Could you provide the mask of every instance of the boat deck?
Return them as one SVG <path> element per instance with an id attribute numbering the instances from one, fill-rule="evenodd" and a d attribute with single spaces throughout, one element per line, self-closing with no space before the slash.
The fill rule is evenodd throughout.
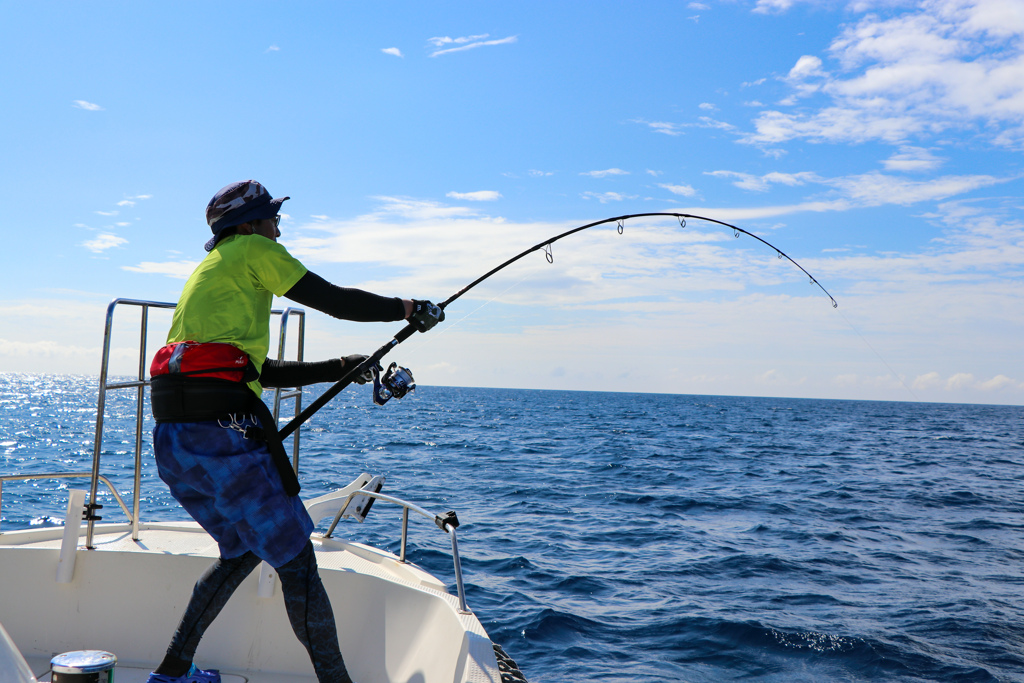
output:
<path id="1" fill-rule="evenodd" d="M 96 525 L 92 550 L 77 546 L 71 580 L 65 584 L 57 580 L 63 532 L 61 528 L 8 532 L 0 535 L 0 620 L 40 681 L 48 681 L 49 658 L 61 652 L 92 649 L 109 651 L 118 656 L 117 683 L 143 682 L 163 654 L 196 580 L 218 555 L 217 544 L 194 522 L 143 524 L 137 541 L 132 540 L 130 525 Z M 460 610 L 459 602 L 438 579 L 388 553 L 367 546 L 314 535 L 312 539 L 323 579 L 335 612 L 342 651 L 353 678 L 361 683 L 414 683 L 500 680 L 490 640 L 474 615 Z M 195 658 L 200 667 L 220 669 L 225 683 L 305 683 L 316 680 L 307 655 L 290 629 L 276 575 L 264 564 L 245 580 L 205 636 Z"/>

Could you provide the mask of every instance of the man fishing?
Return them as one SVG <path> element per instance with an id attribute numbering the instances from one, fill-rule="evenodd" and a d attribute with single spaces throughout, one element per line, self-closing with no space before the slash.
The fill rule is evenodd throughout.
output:
<path id="1" fill-rule="evenodd" d="M 384 297 L 357 289 L 336 287 L 308 270 L 278 243 L 281 204 L 290 197 L 274 199 L 258 181 L 246 180 L 223 187 L 208 203 L 205 216 L 214 236 L 204 246 L 209 253 L 188 279 L 174 314 L 166 346 L 158 351 L 151 367 L 155 456 L 160 476 L 183 507 L 219 544 L 220 557 L 198 581 L 162 662 L 149 677 L 149 683 L 219 683 L 219 671 L 198 669 L 192 660 L 204 632 L 242 582 L 263 559 L 276 569 L 281 581 L 287 614 L 296 635 L 308 652 L 320 683 L 351 682 L 340 650 L 332 608 L 319 575 L 310 535 L 315 526 L 298 495 L 299 485 L 282 446 L 273 417 L 260 399 L 263 387 L 299 386 L 342 379 L 368 357 L 358 354 L 320 362 L 288 362 L 268 359 L 271 304 L 275 294 L 338 318 L 362 322 L 407 320 L 423 333 L 445 318 L 442 309 L 427 301 Z M 355 379 L 361 384 L 368 380 L 368 372 Z"/>

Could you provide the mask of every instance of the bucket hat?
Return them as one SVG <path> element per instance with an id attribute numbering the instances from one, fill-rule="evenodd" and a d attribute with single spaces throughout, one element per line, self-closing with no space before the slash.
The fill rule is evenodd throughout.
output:
<path id="1" fill-rule="evenodd" d="M 271 218 L 279 213 L 282 202 L 291 198 L 289 197 L 274 199 L 261 183 L 250 179 L 229 184 L 217 192 L 209 202 L 206 211 L 206 220 L 214 235 L 205 245 L 206 252 L 212 250 L 226 229 L 251 221 Z"/>

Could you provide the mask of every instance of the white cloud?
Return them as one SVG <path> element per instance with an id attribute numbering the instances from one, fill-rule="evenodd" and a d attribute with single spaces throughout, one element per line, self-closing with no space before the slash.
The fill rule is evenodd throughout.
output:
<path id="1" fill-rule="evenodd" d="M 102 233 L 92 239 L 83 242 L 82 246 L 95 253 L 101 253 L 109 249 L 121 246 L 128 243 L 128 240 L 109 233 Z"/>
<path id="2" fill-rule="evenodd" d="M 752 12 L 764 14 L 782 13 L 788 10 L 794 4 L 794 0 L 758 0 Z"/>
<path id="3" fill-rule="evenodd" d="M 929 150 L 918 147 L 904 145 L 900 147 L 900 152 L 883 161 L 886 170 L 894 171 L 915 172 L 932 170 L 940 166 L 944 160 L 932 154 Z"/>
<path id="4" fill-rule="evenodd" d="M 530 169 L 527 174 L 533 177 L 545 177 L 554 175 L 554 172 L 537 170 L 535 169 Z"/>
<path id="5" fill-rule="evenodd" d="M 148 274 L 154 274 L 165 275 L 177 279 L 187 279 L 195 269 L 199 262 L 186 260 L 184 261 L 160 262 L 142 262 L 135 266 L 123 266 L 122 269 L 127 271 Z"/>
<path id="6" fill-rule="evenodd" d="M 703 110 L 710 111 L 714 111 L 718 109 L 714 104 L 705 102 L 699 104 L 698 107 Z"/>
<path id="7" fill-rule="evenodd" d="M 673 193 L 673 194 L 685 196 L 693 196 L 696 194 L 696 190 L 692 186 L 684 184 L 658 184 L 659 187 L 666 189 Z"/>
<path id="8" fill-rule="evenodd" d="M 679 136 L 684 134 L 684 130 L 687 126 L 684 124 L 679 124 L 667 122 L 655 121 L 647 121 L 643 119 L 635 119 L 631 122 L 647 125 L 655 132 L 672 136 Z"/>
<path id="9" fill-rule="evenodd" d="M 612 168 L 604 170 L 598 170 L 579 173 L 582 175 L 597 178 L 602 178 L 614 175 L 629 175 L 629 172 L 618 168 Z"/>
<path id="10" fill-rule="evenodd" d="M 431 57 L 478 48 L 485 46 L 490 46 L 514 43 L 517 42 L 517 36 L 510 36 L 505 38 L 492 40 L 482 40 L 490 36 L 487 34 L 463 37 L 453 39 L 448 37 L 437 37 L 429 39 L 428 42 L 436 47 L 453 44 L 458 46 L 437 50 L 429 55 Z"/>
<path id="11" fill-rule="evenodd" d="M 115 210 L 116 211 L 111 211 L 107 212 L 103 211 L 95 211 L 96 214 L 109 217 L 116 216 L 120 213 L 119 212 Z"/>
<path id="12" fill-rule="evenodd" d="M 831 179 L 821 181 L 840 191 L 843 196 L 852 200 L 859 206 L 876 206 L 885 204 L 908 205 L 926 201 L 941 200 L 981 188 L 1003 183 L 1009 180 L 986 175 L 960 176 L 946 176 L 924 181 L 914 181 L 877 172 Z"/>
<path id="13" fill-rule="evenodd" d="M 803 212 L 819 212 L 848 211 L 852 209 L 888 205 L 906 206 L 922 202 L 942 200 L 982 188 L 1010 181 L 1013 178 L 999 178 L 986 175 L 964 176 L 944 176 L 928 180 L 918 181 L 876 172 L 831 178 L 822 177 L 812 172 L 784 173 L 774 172 L 761 176 L 731 171 L 712 171 L 705 174 L 715 177 L 733 179 L 735 185 L 743 189 L 760 192 L 768 191 L 773 184 L 796 186 L 812 183 L 831 190 L 821 198 L 790 204 L 742 208 L 704 208 L 692 210 L 728 220 L 749 220 L 774 217 Z M 941 210 L 947 212 L 952 209 L 947 206 Z"/>
<path id="14" fill-rule="evenodd" d="M 149 200 L 153 195 L 143 194 L 142 195 L 138 195 L 126 197 L 124 200 L 118 202 L 116 206 L 134 207 L 139 200 Z M 116 215 L 116 211 L 112 214 L 102 214 L 105 215 Z"/>
<path id="15" fill-rule="evenodd" d="M 950 130 L 976 130 L 996 144 L 1019 148 L 1024 147 L 1024 32 L 1024 15 L 1018 3 L 999 0 L 927 0 L 909 9 L 896 7 L 884 16 L 872 14 L 847 27 L 827 49 L 840 70 L 833 72 L 824 69 L 820 56 L 803 55 L 784 80 L 793 88 L 793 96 L 783 101 L 787 105 L 816 94 L 823 98 L 816 108 L 798 112 L 765 111 L 754 121 L 755 131 L 745 136 L 742 141 L 763 146 L 800 138 L 818 142 L 862 142 L 873 140 L 902 145 L 914 139 L 936 136 Z M 758 7 L 784 8 L 789 2 L 765 2 Z"/>
<path id="16" fill-rule="evenodd" d="M 1024 389 L 1024 383 L 1000 374 L 984 381 L 978 380 L 973 373 L 958 372 L 944 379 L 940 372 L 934 371 L 917 376 L 911 385 L 913 389 L 920 391 L 939 391 L 951 393 L 977 392 L 994 393 L 1009 390 L 1014 391 Z"/>
<path id="17" fill-rule="evenodd" d="M 436 47 L 440 47 L 451 44 L 459 45 L 464 44 L 478 42 L 489 37 L 489 34 L 482 34 L 457 38 L 443 37 L 435 37 L 428 39 L 428 42 Z"/>
<path id="18" fill-rule="evenodd" d="M 601 193 L 591 192 L 588 191 L 581 194 L 582 197 L 586 199 L 596 199 L 602 203 L 606 203 L 614 201 L 621 201 L 638 198 L 638 196 L 615 192 L 605 192 Z"/>
<path id="19" fill-rule="evenodd" d="M 383 48 L 381 51 L 386 54 L 391 55 L 398 57 L 404 57 L 400 49 L 396 47 L 391 47 L 389 48 Z"/>
<path id="20" fill-rule="evenodd" d="M 280 49 L 276 44 L 268 47 L 265 51 L 265 53 L 275 52 L 280 51 Z"/>
<path id="21" fill-rule="evenodd" d="M 474 201 L 493 201 L 503 197 L 498 191 L 478 191 L 465 193 L 455 192 L 454 191 L 446 194 L 447 197 L 461 200 Z"/>
<path id="22" fill-rule="evenodd" d="M 790 71 L 787 78 L 794 81 L 801 81 L 808 78 L 825 76 L 826 75 L 822 70 L 822 60 L 816 56 L 806 55 L 800 57 Z"/>
<path id="23" fill-rule="evenodd" d="M 105 109 L 100 105 L 83 100 L 75 100 L 73 104 L 74 108 L 79 108 L 88 111 L 102 111 Z"/>
<path id="24" fill-rule="evenodd" d="M 700 2 L 691 2 L 687 4 L 688 9 L 700 11 L 705 11 L 710 9 L 710 6 L 704 3 Z"/>
<path id="25" fill-rule="evenodd" d="M 984 382 L 978 383 L 978 388 L 984 391 L 999 391 L 1007 388 L 1024 389 L 1024 382 L 1014 380 L 1001 374 L 1000 374 Z"/>
<path id="26" fill-rule="evenodd" d="M 736 187 L 747 190 L 761 192 L 769 191 L 771 184 L 781 184 L 789 186 L 796 186 L 803 185 L 808 182 L 818 182 L 822 181 L 817 175 L 811 172 L 800 172 L 791 174 L 774 172 L 759 176 L 740 172 L 728 171 L 712 171 L 704 174 L 715 177 L 736 179 L 733 183 Z"/>
<path id="27" fill-rule="evenodd" d="M 726 122 L 716 120 L 709 117 L 699 117 L 697 126 L 705 128 L 710 128 L 729 131 L 735 130 L 735 126 Z"/>

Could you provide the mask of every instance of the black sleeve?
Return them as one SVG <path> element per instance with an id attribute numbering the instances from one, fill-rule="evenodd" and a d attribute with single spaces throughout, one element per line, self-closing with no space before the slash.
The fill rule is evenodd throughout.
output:
<path id="1" fill-rule="evenodd" d="M 343 377 L 343 362 L 340 358 L 317 362 L 305 362 L 276 360 L 267 358 L 263 364 L 259 381 L 265 388 L 305 386 L 311 384 L 323 382 L 337 382 Z"/>
<path id="2" fill-rule="evenodd" d="M 307 272 L 284 296 L 291 300 L 340 319 L 361 322 L 385 322 L 402 320 L 405 316 L 404 304 L 400 298 L 384 297 L 358 289 L 337 287 L 311 272 Z"/>

